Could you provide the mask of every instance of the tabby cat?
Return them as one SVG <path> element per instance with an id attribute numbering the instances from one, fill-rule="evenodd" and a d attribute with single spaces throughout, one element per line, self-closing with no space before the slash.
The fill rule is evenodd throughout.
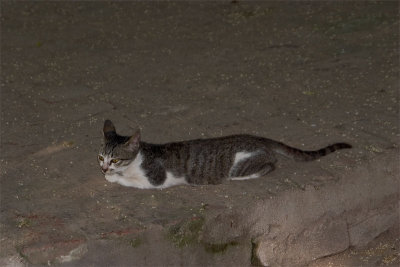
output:
<path id="1" fill-rule="evenodd" d="M 314 160 L 340 149 L 351 148 L 351 145 L 344 143 L 337 143 L 315 151 L 303 151 L 269 139 L 248 135 L 237 135 L 208 139 L 201 139 L 163 144 L 152 144 L 140 141 L 140 131 L 131 136 L 122 136 L 116 133 L 115 127 L 110 120 L 106 120 L 103 128 L 104 142 L 99 152 L 98 161 L 105 178 L 110 182 L 116 182 L 122 185 L 145 189 L 155 188 L 159 189 L 181 184 L 220 184 L 224 179 L 237 180 L 243 180 L 256 178 L 265 175 L 273 170 L 276 159 L 275 155 L 278 153 L 295 160 L 306 161 Z"/>

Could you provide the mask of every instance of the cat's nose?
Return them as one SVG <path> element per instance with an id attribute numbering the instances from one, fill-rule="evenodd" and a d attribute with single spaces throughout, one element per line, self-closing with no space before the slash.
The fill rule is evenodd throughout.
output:
<path id="1" fill-rule="evenodd" d="M 109 167 L 104 168 L 103 166 L 102 168 L 102 172 L 105 173 L 107 172 L 108 168 Z"/>

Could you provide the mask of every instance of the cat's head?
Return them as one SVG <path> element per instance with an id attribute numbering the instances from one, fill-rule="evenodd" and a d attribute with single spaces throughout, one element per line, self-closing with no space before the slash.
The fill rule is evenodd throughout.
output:
<path id="1" fill-rule="evenodd" d="M 134 135 L 130 136 L 122 136 L 117 134 L 115 128 L 113 124 L 109 119 L 104 122 L 103 133 L 104 139 L 97 158 L 102 171 L 104 174 L 111 175 L 116 172 L 123 171 L 136 157 L 138 153 L 140 144 L 140 131 L 138 130 Z"/>

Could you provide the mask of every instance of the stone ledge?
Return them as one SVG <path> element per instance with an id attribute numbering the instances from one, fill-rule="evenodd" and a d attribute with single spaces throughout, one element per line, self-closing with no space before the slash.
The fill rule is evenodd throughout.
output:
<path id="1" fill-rule="evenodd" d="M 398 173 L 399 168 L 394 160 L 397 151 L 393 151 L 363 164 L 334 182 L 317 189 L 312 186 L 306 186 L 304 190 L 289 190 L 268 199 L 256 201 L 253 206 L 237 209 L 210 208 L 205 210 L 201 215 L 185 219 L 176 223 L 160 226 L 149 227 L 141 233 L 132 235 L 131 240 L 140 240 L 134 250 L 129 252 L 138 265 L 147 265 L 169 263 L 204 265 L 241 265 L 258 264 L 266 266 L 297 266 L 306 264 L 316 259 L 341 252 L 352 246 L 361 246 L 367 243 L 396 223 L 399 197 L 397 187 L 393 185 L 398 183 L 399 177 L 395 175 L 387 175 Z M 82 262 L 97 263 L 93 255 L 83 258 Z M 388 172 L 383 173 L 379 171 L 383 165 Z M 154 251 L 162 253 L 155 258 Z"/>
<path id="2" fill-rule="evenodd" d="M 346 249 L 350 246 L 363 246 L 398 222 L 398 202 L 399 198 L 398 187 L 399 179 L 398 175 L 388 175 L 380 171 L 383 167 L 393 174 L 399 173 L 399 167 L 395 160 L 398 151 L 393 151 L 392 153 L 376 158 L 341 178 L 339 183 L 324 187 L 319 192 L 308 186 L 304 192 L 285 192 L 286 197 L 277 197 L 293 206 L 290 210 L 295 212 L 287 213 L 282 206 L 273 201 L 263 203 L 258 211 L 254 211 L 254 216 L 258 216 L 260 221 L 273 225 L 277 230 L 259 236 L 256 254 L 262 264 L 266 266 L 277 265 L 291 266 L 296 265 L 302 265 L 318 258 L 338 253 Z M 272 216 L 268 216 L 268 211 L 275 206 L 282 209 L 274 212 Z M 266 215 L 259 217 L 260 212 Z M 316 204 L 320 208 L 314 208 Z"/>
<path id="3" fill-rule="evenodd" d="M 330 182 L 320 187 L 306 185 L 303 189 L 293 188 L 268 197 L 250 202 L 252 198 L 245 198 L 246 204 L 231 209 L 224 206 L 204 205 L 196 215 L 179 213 L 179 217 L 173 216 L 147 223 L 141 226 L 114 224 L 111 220 L 101 232 L 91 231 L 76 231 L 79 224 L 69 229 L 67 221 L 61 218 L 43 215 L 18 216 L 15 218 L 26 234 L 23 244 L 18 249 L 18 253 L 29 263 L 36 264 L 59 263 L 65 265 L 123 265 L 133 261 L 138 265 L 182 264 L 211 265 L 242 265 L 257 264 L 267 266 L 297 266 L 306 264 L 316 259 L 341 252 L 352 246 L 363 246 L 380 234 L 398 222 L 398 189 L 399 177 L 399 167 L 396 161 L 397 149 L 370 160 Z M 2 257 L 2 262 L 21 261 L 17 254 Z M 56 239 L 50 239 L 55 234 L 48 229 L 48 225 L 60 233 Z M 158 198 L 162 199 L 169 194 L 160 192 L 158 197 L 152 192 L 154 201 Z M 177 188 L 170 191 L 183 192 L 191 188 Z M 210 187 L 204 187 L 206 197 L 210 192 Z M 30 218 L 30 223 L 21 224 L 26 218 Z M 139 190 L 135 194 L 149 194 Z M 88 227 L 86 222 L 80 227 Z M 82 237 L 72 239 L 67 236 Z"/>

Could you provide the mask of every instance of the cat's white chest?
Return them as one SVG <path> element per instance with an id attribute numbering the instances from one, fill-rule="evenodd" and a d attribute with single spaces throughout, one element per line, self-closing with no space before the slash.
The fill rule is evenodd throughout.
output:
<path id="1" fill-rule="evenodd" d="M 146 176 L 144 171 L 141 165 L 143 161 L 143 156 L 139 152 L 134 161 L 126 168 L 122 172 L 110 175 L 105 175 L 106 180 L 110 182 L 116 182 L 124 186 L 134 187 L 143 189 L 147 189 L 156 188 L 155 186 L 151 184 Z"/>

